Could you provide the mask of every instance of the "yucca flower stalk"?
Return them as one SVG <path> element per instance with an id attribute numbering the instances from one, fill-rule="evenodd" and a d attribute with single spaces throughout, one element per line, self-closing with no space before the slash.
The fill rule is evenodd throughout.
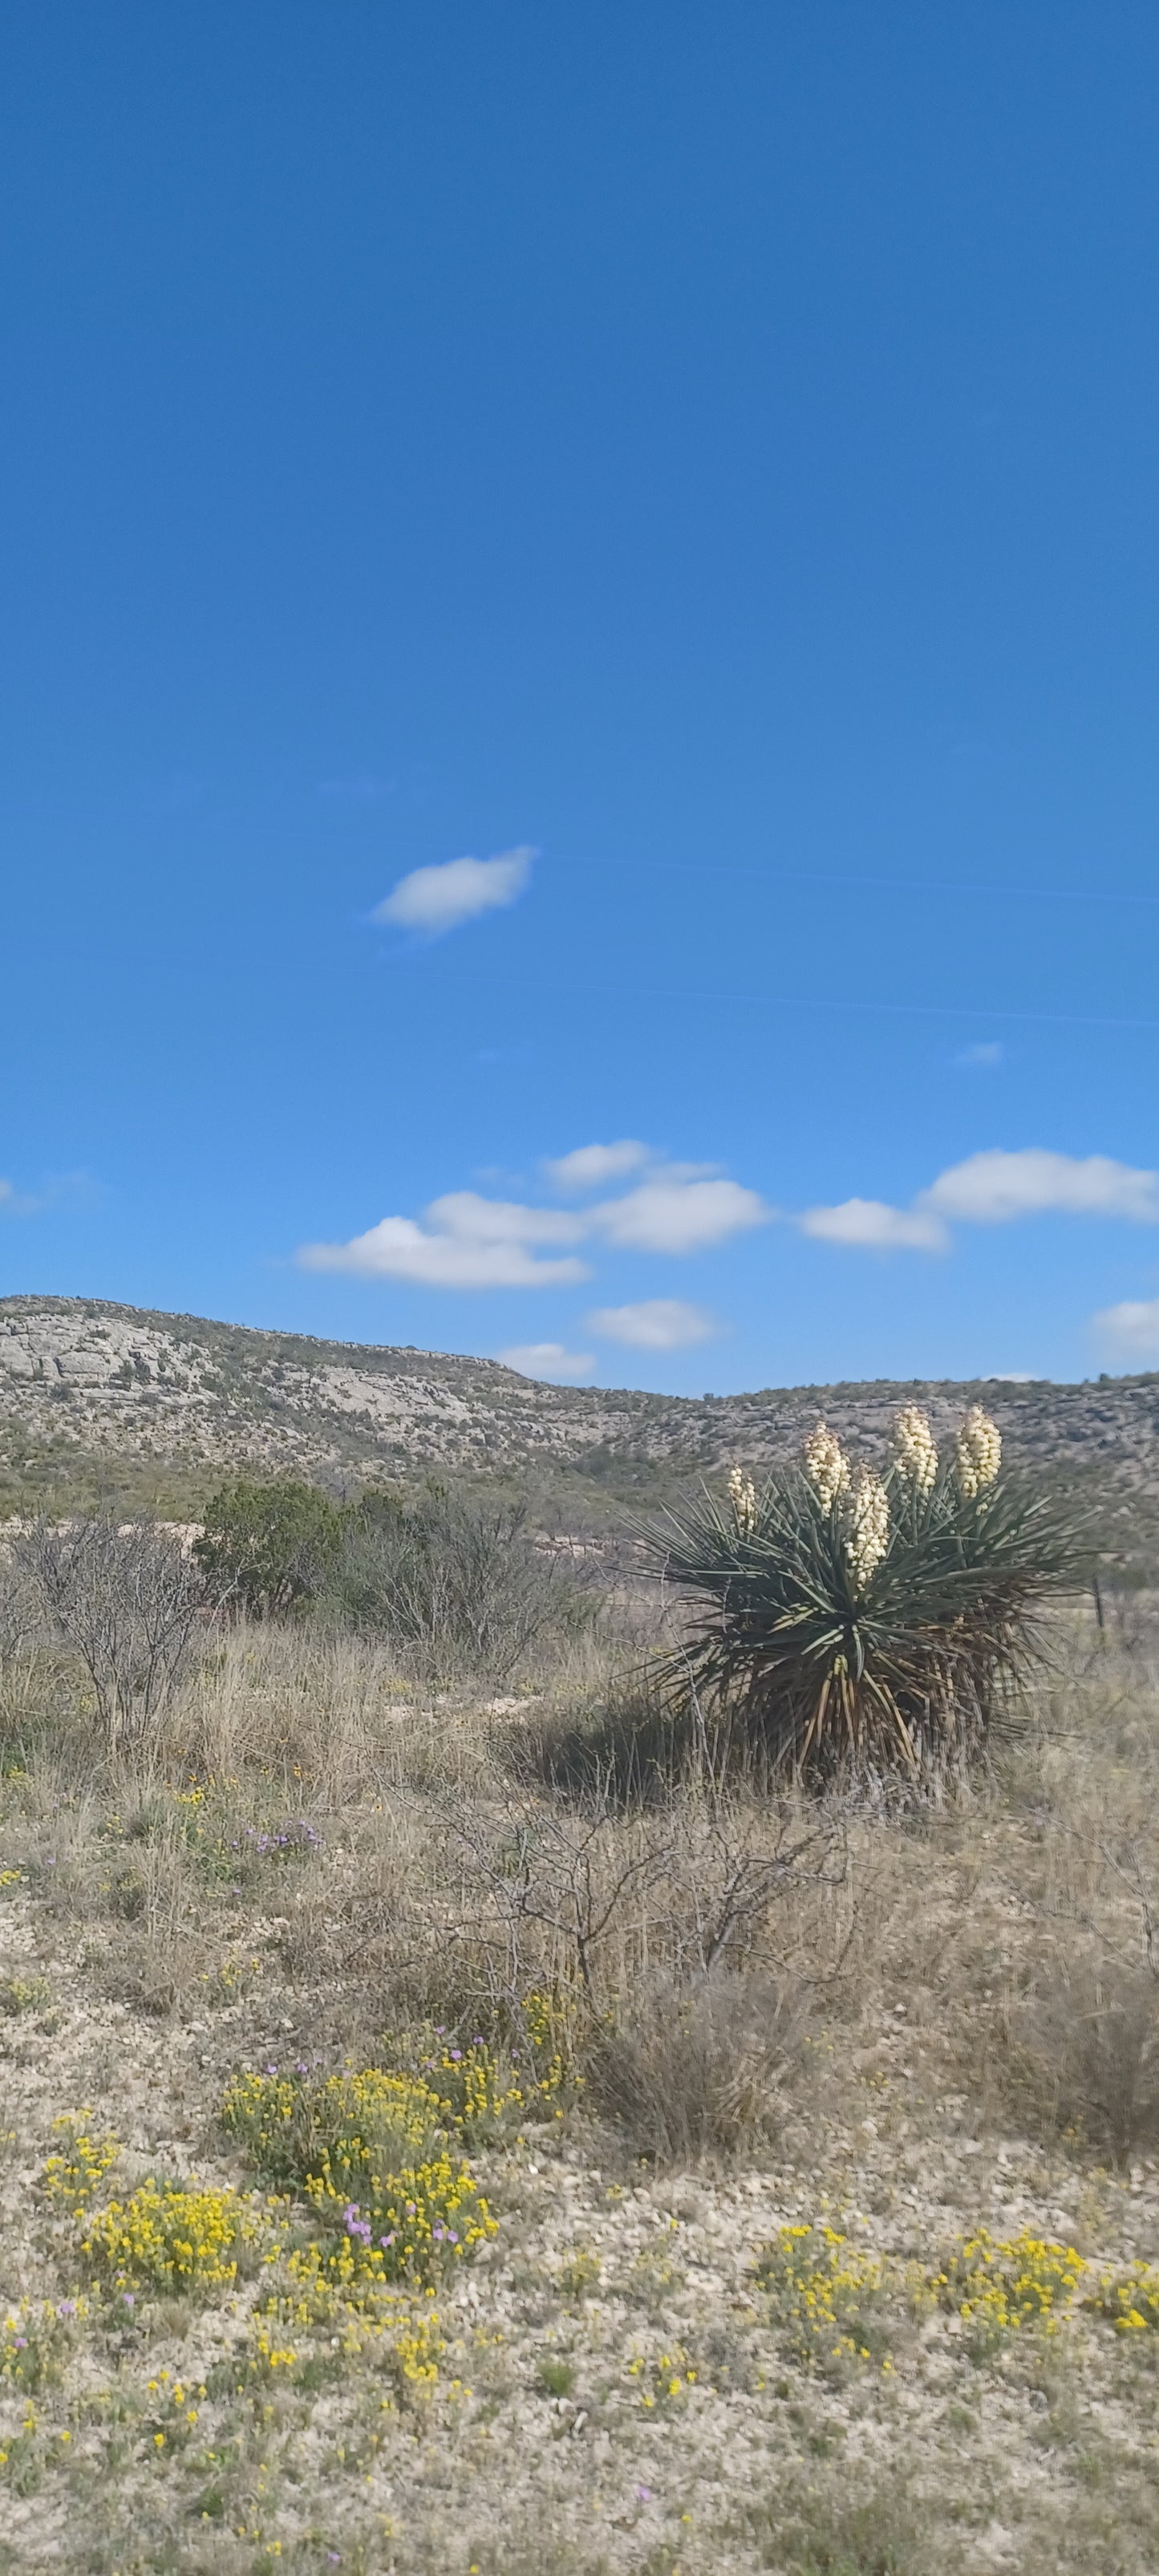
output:
<path id="1" fill-rule="evenodd" d="M 1001 1470 L 998 1429 L 973 1407 L 951 1457 L 940 1462 L 927 1422 L 908 1407 L 883 1476 L 864 1464 L 854 1471 L 832 1432 L 820 1425 L 805 1444 L 800 1465 L 772 1475 L 745 1515 L 709 1490 L 640 1530 L 653 1566 L 689 1613 L 684 1643 L 660 1668 L 665 1688 L 713 1709 L 721 1726 L 778 1764 L 812 1775 L 847 1768 L 918 1774 L 978 1745 L 1036 1656 L 1036 1614 L 1051 1596 L 1081 1589 L 1090 1565 L 1083 1524 L 1062 1499 Z"/>

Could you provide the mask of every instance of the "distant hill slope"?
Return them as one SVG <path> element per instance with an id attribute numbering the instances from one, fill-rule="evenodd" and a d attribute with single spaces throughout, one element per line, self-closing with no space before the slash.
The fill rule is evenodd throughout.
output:
<path id="1" fill-rule="evenodd" d="M 942 1430 L 980 1395 L 1000 1423 L 1010 1455 L 1102 1491 L 1126 1552 L 1150 1546 L 1159 1521 L 1159 1374 L 1066 1385 L 873 1382 L 696 1399 L 547 1386 L 524 1379 L 495 1361 L 311 1339 L 85 1300 L 17 1297 L 0 1300 L 0 1502 L 10 1509 L 41 1494 L 72 1495 L 96 1488 L 163 1499 L 195 1499 L 226 1471 L 310 1477 L 340 1488 L 434 1470 L 531 1471 L 532 1484 L 620 1492 L 665 1490 L 675 1479 L 737 1460 L 758 1466 L 785 1455 L 822 1413 L 854 1448 L 878 1449 L 900 1400 L 921 1400 Z"/>

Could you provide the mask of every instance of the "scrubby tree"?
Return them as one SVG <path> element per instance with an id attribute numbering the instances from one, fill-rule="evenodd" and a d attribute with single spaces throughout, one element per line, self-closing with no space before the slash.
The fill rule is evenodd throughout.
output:
<path id="1" fill-rule="evenodd" d="M 343 1540 L 344 1514 L 323 1492 L 307 1484 L 288 1481 L 270 1484 L 242 1480 L 219 1490 L 206 1506 L 202 1533 L 194 1544 L 194 1555 L 208 1588 L 218 1600 L 232 1601 L 256 1618 L 285 1616 L 309 1606 L 332 1572 Z"/>
<path id="2" fill-rule="evenodd" d="M 79 1657 L 89 1675 L 102 1724 L 111 1743 L 138 1740 L 181 1675 L 188 1656 L 204 1594 L 202 1583 L 177 1533 L 148 1522 L 122 1526 L 103 1514 L 58 1524 L 39 1518 L 13 1543 L 16 1562 L 34 1586 L 52 1629 Z"/>

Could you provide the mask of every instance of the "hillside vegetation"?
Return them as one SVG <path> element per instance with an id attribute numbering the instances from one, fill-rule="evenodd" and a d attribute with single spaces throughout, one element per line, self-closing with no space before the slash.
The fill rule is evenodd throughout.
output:
<path id="1" fill-rule="evenodd" d="M 448 1469 L 501 1481 L 516 1473 L 521 1493 L 576 1529 L 605 1517 L 609 1501 L 666 1498 L 701 1473 L 737 1462 L 757 1470 L 789 1455 L 822 1414 L 856 1458 L 880 1447 L 899 1402 L 920 1402 L 940 1437 L 971 1401 L 984 1400 L 1014 1461 L 1059 1476 L 1097 1502 L 1103 1546 L 1116 1562 L 1149 1572 L 1159 1529 L 1159 1375 L 1065 1385 L 996 1382 L 841 1385 L 692 1399 L 631 1391 L 554 1388 L 527 1380 L 494 1361 L 314 1340 L 81 1300 L 17 1297 L 0 1301 L 0 1511 L 46 1500 L 124 1499 L 191 1519 L 223 1471 L 306 1478 L 336 1491 Z"/>

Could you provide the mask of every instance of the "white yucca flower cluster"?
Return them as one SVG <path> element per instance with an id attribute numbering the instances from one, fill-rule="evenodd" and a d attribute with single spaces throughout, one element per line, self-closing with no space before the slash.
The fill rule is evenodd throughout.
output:
<path id="1" fill-rule="evenodd" d="M 728 1481 L 728 1489 L 738 1533 L 746 1538 L 751 1534 L 756 1520 L 757 1502 L 755 1486 L 752 1477 L 738 1466 L 732 1469 Z"/>
<path id="2" fill-rule="evenodd" d="M 837 1437 L 822 1420 L 802 1444 L 805 1471 L 824 1512 L 841 1505 L 846 1555 L 857 1589 L 862 1592 L 889 1549 L 890 1536 L 888 1489 L 876 1470 L 864 1464 L 854 1473 Z M 956 1438 L 955 1479 L 963 1500 L 971 1500 L 996 1479 L 1001 1464 L 1001 1437 L 995 1422 L 975 1405 L 967 1412 Z M 897 1415 L 893 1435 L 894 1467 L 899 1478 L 923 1499 L 933 1491 L 938 1474 L 938 1453 L 928 1417 L 918 1406 L 906 1406 Z M 739 1526 L 743 1526 L 740 1496 L 744 1481 L 736 1469 L 729 1483 Z"/>
<path id="3" fill-rule="evenodd" d="M 876 1470 L 862 1464 L 855 1475 L 839 1441 L 824 1422 L 820 1422 L 802 1445 L 805 1470 L 823 1510 L 831 1510 L 836 1502 L 842 1503 L 846 1553 L 856 1586 L 863 1591 L 889 1546 L 889 1513 L 886 1489 Z"/>
<path id="4" fill-rule="evenodd" d="M 863 1591 L 888 1549 L 890 1534 L 888 1496 L 881 1478 L 871 1466 L 861 1466 L 854 1482 L 848 1516 L 847 1551 L 849 1562 L 858 1590 Z"/>
<path id="5" fill-rule="evenodd" d="M 819 1421 L 815 1429 L 803 1442 L 803 1455 L 806 1473 L 824 1509 L 831 1509 L 835 1501 L 848 1490 L 851 1480 L 850 1465 L 837 1438 L 823 1421 Z"/>
<path id="6" fill-rule="evenodd" d="M 1001 1462 L 1001 1437 L 998 1427 L 980 1406 L 974 1405 L 967 1412 L 957 1434 L 955 1471 L 957 1484 L 964 1499 L 970 1500 L 997 1478 Z"/>
<path id="7" fill-rule="evenodd" d="M 919 1496 L 927 1496 L 932 1490 L 937 1477 L 938 1453 L 927 1415 L 916 1404 L 901 1408 L 895 1419 L 893 1434 L 894 1455 L 899 1474 Z"/>

